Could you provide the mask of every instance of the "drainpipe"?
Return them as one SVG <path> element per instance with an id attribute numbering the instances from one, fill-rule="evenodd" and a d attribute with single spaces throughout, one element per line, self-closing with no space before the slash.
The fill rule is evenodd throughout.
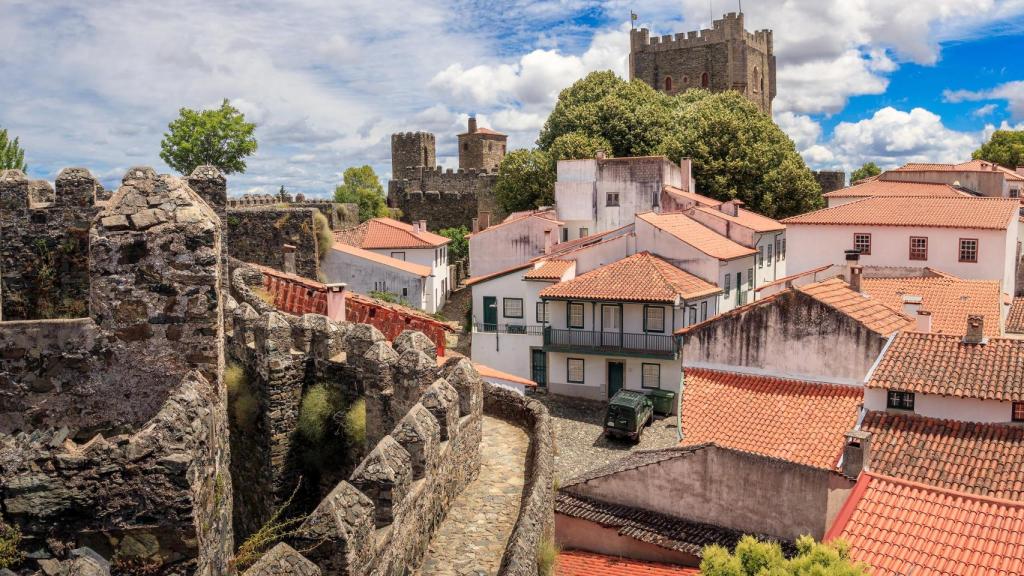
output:
<path id="1" fill-rule="evenodd" d="M 677 443 L 681 443 L 683 439 L 683 434 L 681 426 L 681 419 L 682 415 L 681 404 L 682 399 L 685 388 L 685 369 L 682 364 L 682 359 L 680 359 L 681 372 L 680 381 L 679 394 L 676 400 L 677 404 L 676 409 L 677 412 L 676 417 L 676 421 Z"/>

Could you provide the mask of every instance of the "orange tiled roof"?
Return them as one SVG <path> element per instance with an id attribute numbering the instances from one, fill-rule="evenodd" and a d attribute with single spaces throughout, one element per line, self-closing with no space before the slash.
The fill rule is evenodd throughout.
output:
<path id="1" fill-rule="evenodd" d="M 830 198 L 864 197 L 883 196 L 928 197 L 969 197 L 972 196 L 959 190 L 948 184 L 942 183 L 928 183 L 876 180 L 871 180 L 826 193 L 823 197 Z"/>
<path id="2" fill-rule="evenodd" d="M 1018 217 L 1019 203 L 1016 199 L 966 197 L 961 198 L 943 197 L 926 198 L 884 197 L 871 197 L 787 218 L 781 221 L 786 224 L 890 226 L 935 227 L 970 229 L 1006 229 L 1010 221 Z"/>
<path id="3" fill-rule="evenodd" d="M 507 136 L 506 134 L 499 132 L 489 128 L 483 127 L 478 127 L 475 132 L 466 132 L 458 135 L 463 136 L 474 134 L 492 135 L 499 136 Z"/>
<path id="4" fill-rule="evenodd" d="M 670 195 L 690 200 L 697 203 L 697 204 L 712 207 L 720 206 L 721 202 L 717 200 L 692 192 L 685 191 L 674 186 L 666 185 L 662 189 Z"/>
<path id="5" fill-rule="evenodd" d="M 858 387 L 809 382 L 694 368 L 686 368 L 681 413 L 683 435 L 682 446 L 710 443 L 824 469 L 833 469 L 843 448 L 845 434 L 855 427 L 863 394 L 862 389 Z"/>
<path id="6" fill-rule="evenodd" d="M 483 378 L 491 378 L 505 380 L 523 385 L 527 387 L 536 388 L 538 384 L 534 381 L 501 371 L 479 363 L 473 362 L 474 367 Z M 455 353 L 450 356 L 439 355 L 436 359 L 437 366 L 441 367 L 453 356 L 461 356 Z"/>
<path id="7" fill-rule="evenodd" d="M 796 289 L 841 312 L 860 322 L 869 329 L 883 335 L 888 335 L 898 330 L 908 328 L 916 324 L 916 320 L 910 318 L 897 310 L 886 305 L 878 299 L 873 299 L 852 290 L 842 278 L 833 278 L 825 281 L 800 286 Z"/>
<path id="8" fill-rule="evenodd" d="M 692 275 L 645 251 L 603 266 L 569 280 L 557 283 L 540 291 L 540 298 L 565 298 L 589 300 L 604 300 L 675 303 L 676 298 L 693 299 L 721 292 L 720 288 Z"/>
<path id="9" fill-rule="evenodd" d="M 364 249 L 423 248 L 438 247 L 449 243 L 451 239 L 426 231 L 414 232 L 412 225 L 388 218 L 373 218 L 351 229 L 335 231 L 335 241 Z"/>
<path id="10" fill-rule="evenodd" d="M 429 267 L 401 260 L 349 245 L 342 242 L 335 242 L 333 249 L 373 262 L 387 266 L 423 277 L 427 277 L 431 275 L 431 270 Z"/>
<path id="11" fill-rule="evenodd" d="M 650 212 L 639 214 L 635 217 L 644 221 L 661 230 L 666 232 L 706 254 L 720 260 L 729 260 L 757 253 L 754 249 L 739 244 L 681 213 L 672 213 L 662 214 Z"/>
<path id="12" fill-rule="evenodd" d="M 926 576 L 983 574 L 1008 576 L 1021 573 L 1021 564 L 1024 557 L 1024 504 L 997 499 L 983 498 L 871 473 L 863 473 L 824 539 L 843 538 L 849 545 L 852 560 L 868 563 L 872 576 Z"/>
<path id="13" fill-rule="evenodd" d="M 1024 177 L 1009 168 L 1004 167 L 998 164 L 982 160 L 973 160 L 958 164 L 940 164 L 918 163 L 909 163 L 892 171 L 900 172 L 929 171 L 950 171 L 991 172 L 993 167 L 998 171 L 1005 175 L 1007 180 L 1018 181 L 1024 180 Z"/>
<path id="14" fill-rule="evenodd" d="M 984 315 L 984 328 L 986 337 L 1000 337 L 1000 330 L 1002 293 L 998 281 L 968 280 L 945 275 L 939 276 L 904 278 L 862 278 L 862 291 L 895 310 L 903 310 L 903 295 L 914 295 L 922 297 L 921 309 L 931 313 L 931 332 L 936 333 L 962 335 L 966 334 L 967 315 Z"/>
<path id="15" fill-rule="evenodd" d="M 543 211 L 536 210 L 526 211 L 515 212 L 511 214 L 499 223 L 489 226 L 484 229 L 467 236 L 476 236 L 502 227 L 510 224 L 523 221 L 529 218 L 537 218 L 551 222 L 552 224 L 563 225 L 564 223 L 558 220 L 554 210 L 545 210 Z"/>
<path id="16" fill-rule="evenodd" d="M 895 337 L 887 347 L 870 376 L 867 387 L 958 397 L 1005 401 L 1024 401 L 1024 340 L 993 338 L 982 344 L 964 344 L 961 336 L 908 332 L 902 332 Z"/>
<path id="17" fill-rule="evenodd" d="M 508 268 L 487 274 L 471 277 L 463 281 L 463 285 L 467 286 L 471 286 L 478 283 L 499 277 L 521 270 L 532 267 L 535 264 L 531 261 L 529 262 L 521 263 Z"/>
<path id="18" fill-rule="evenodd" d="M 525 279 L 532 280 L 560 280 L 565 272 L 575 265 L 575 261 L 569 260 L 545 260 L 537 267 L 527 272 L 524 276 Z"/>
<path id="19" fill-rule="evenodd" d="M 696 206 L 694 209 L 737 224 L 750 229 L 756 232 L 765 232 L 781 230 L 785 230 L 785 225 L 779 221 L 746 209 L 740 208 L 737 211 L 737 216 L 733 216 L 714 208 L 703 206 Z"/>
<path id="20" fill-rule="evenodd" d="M 556 576 L 697 576 L 701 573 L 698 568 L 684 567 L 676 565 L 643 561 L 628 558 L 611 556 L 576 550 L 567 550 L 560 553 L 557 561 Z"/>
<path id="21" fill-rule="evenodd" d="M 870 445 L 870 469 L 878 473 L 976 495 L 1024 501 L 1024 427 L 1012 424 L 976 423 L 931 418 L 910 414 L 871 411 L 866 414 L 860 428 L 872 434 Z"/>
<path id="22" fill-rule="evenodd" d="M 1024 297 L 1018 297 L 1013 299 L 1011 307 L 1007 317 L 1005 330 L 1009 333 L 1013 333 L 1017 334 L 1024 333 Z"/>

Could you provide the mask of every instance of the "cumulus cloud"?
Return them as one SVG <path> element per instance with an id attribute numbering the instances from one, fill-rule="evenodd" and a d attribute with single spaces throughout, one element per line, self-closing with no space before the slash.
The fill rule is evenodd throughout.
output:
<path id="1" fill-rule="evenodd" d="M 963 90 L 946 90 L 943 94 L 945 101 L 952 102 L 999 100 L 1006 101 L 1009 110 L 1013 118 L 1017 120 L 1024 119 L 1024 81 L 1011 81 L 990 89 L 977 91 Z M 987 109 L 989 113 L 996 108 L 994 104 L 989 104 L 979 109 L 979 111 Z"/>

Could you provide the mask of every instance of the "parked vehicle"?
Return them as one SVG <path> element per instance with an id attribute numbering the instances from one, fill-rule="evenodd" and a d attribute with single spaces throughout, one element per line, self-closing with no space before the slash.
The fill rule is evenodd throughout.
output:
<path id="1" fill-rule="evenodd" d="M 625 389 L 618 391 L 610 400 L 607 407 L 604 429 L 605 435 L 611 437 L 627 437 L 638 443 L 644 427 L 650 424 L 653 419 L 653 403 L 645 394 Z"/>

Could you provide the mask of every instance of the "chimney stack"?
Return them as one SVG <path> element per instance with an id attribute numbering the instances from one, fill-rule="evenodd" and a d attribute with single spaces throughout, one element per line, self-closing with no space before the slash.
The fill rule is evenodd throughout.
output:
<path id="1" fill-rule="evenodd" d="M 741 200 L 735 199 L 723 203 L 719 206 L 720 211 L 724 213 L 734 217 L 738 216 L 738 211 L 740 207 L 744 204 Z"/>
<path id="2" fill-rule="evenodd" d="M 283 272 L 290 274 L 296 274 L 296 259 L 295 254 L 296 248 L 294 245 L 284 244 L 282 248 L 283 256 Z"/>
<path id="3" fill-rule="evenodd" d="M 468 133 L 477 133 L 477 120 L 474 116 L 470 116 L 468 120 Z"/>
<path id="4" fill-rule="evenodd" d="M 917 315 L 921 308 L 922 302 L 922 296 L 906 294 L 902 296 L 902 310 L 904 314 L 913 318 Z"/>
<path id="5" fill-rule="evenodd" d="M 850 275 L 849 283 L 850 289 L 856 292 L 861 292 L 861 288 L 862 266 L 851 266 L 849 271 Z"/>
<path id="6" fill-rule="evenodd" d="M 333 283 L 326 285 L 327 291 L 327 315 L 331 320 L 338 321 L 346 321 L 346 300 L 345 283 Z"/>
<path id="7" fill-rule="evenodd" d="M 968 315 L 967 322 L 967 332 L 963 340 L 964 343 L 969 344 L 984 344 L 983 327 L 983 316 L 979 315 Z"/>
<path id="8" fill-rule="evenodd" d="M 427 232 L 427 220 L 422 219 L 420 220 L 419 221 L 419 232 Z"/>
<path id="9" fill-rule="evenodd" d="M 594 157 L 598 160 L 602 160 L 606 158 L 606 152 L 602 149 L 598 149 Z"/>
<path id="10" fill-rule="evenodd" d="M 932 317 L 931 312 L 923 310 L 918 310 L 916 314 L 917 325 L 916 326 L 916 331 L 923 333 L 931 333 Z"/>
<path id="11" fill-rule="evenodd" d="M 478 213 L 479 222 L 479 226 L 480 230 L 485 230 L 489 227 L 490 223 L 490 219 L 491 213 L 488 211 L 483 211 Z"/>
<path id="12" fill-rule="evenodd" d="M 680 189 L 686 192 L 695 192 L 692 175 L 692 160 L 689 158 L 683 158 L 680 160 L 681 180 L 681 184 Z"/>
<path id="13" fill-rule="evenodd" d="M 869 468 L 871 452 L 870 450 L 871 438 L 871 433 L 860 430 L 852 430 L 845 435 L 845 442 L 842 461 L 842 474 L 847 477 L 855 480 L 864 469 Z"/>
<path id="14" fill-rule="evenodd" d="M 474 234 L 479 232 L 480 231 L 479 226 L 479 219 L 477 218 L 472 218 L 471 223 L 471 232 Z"/>

